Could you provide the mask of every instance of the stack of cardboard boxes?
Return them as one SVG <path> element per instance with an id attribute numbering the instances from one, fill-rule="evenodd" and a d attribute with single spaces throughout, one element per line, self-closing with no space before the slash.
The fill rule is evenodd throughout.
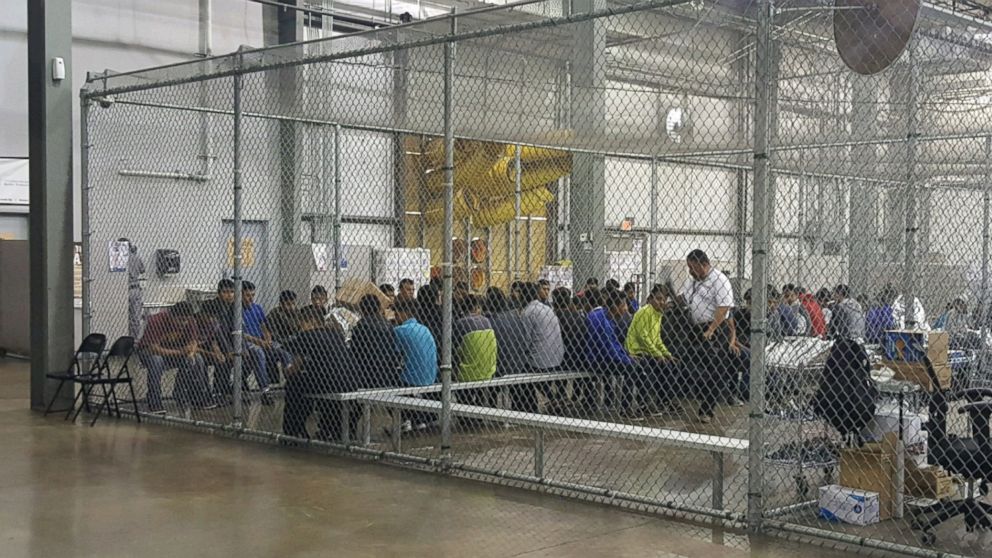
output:
<path id="1" fill-rule="evenodd" d="M 886 332 L 884 346 L 885 359 L 882 364 L 895 372 L 894 379 L 916 383 L 927 391 L 934 391 L 935 387 L 928 373 L 924 359 L 929 357 L 939 383 L 939 389 L 947 389 L 951 388 L 952 372 L 948 359 L 949 337 L 948 332 L 933 332 L 914 330 L 894 330 Z"/>

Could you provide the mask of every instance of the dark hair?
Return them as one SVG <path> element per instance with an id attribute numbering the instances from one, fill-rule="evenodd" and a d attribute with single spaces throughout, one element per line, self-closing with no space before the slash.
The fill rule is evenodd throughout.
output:
<path id="1" fill-rule="evenodd" d="M 703 250 L 699 249 L 693 249 L 686 257 L 687 262 L 693 263 L 704 264 L 711 264 L 708 256 Z"/>
<path id="2" fill-rule="evenodd" d="M 615 279 L 609 279 L 606 283 L 606 289 L 609 290 L 619 290 L 620 286 L 620 282 Z"/>
<path id="3" fill-rule="evenodd" d="M 748 302 L 752 302 L 752 292 L 751 288 L 749 288 L 744 292 L 743 297 L 743 299 Z"/>
<path id="4" fill-rule="evenodd" d="M 320 309 L 313 306 L 306 306 L 301 311 L 301 320 L 305 322 L 310 322 L 323 323 L 324 319 L 324 315 Z"/>
<path id="5" fill-rule="evenodd" d="M 311 297 L 315 295 L 327 296 L 328 294 L 326 288 L 321 285 L 315 285 L 311 291 Z"/>
<path id="6" fill-rule="evenodd" d="M 550 286 L 550 282 L 546 279 L 541 279 L 537 281 L 538 286 Z"/>
<path id="7" fill-rule="evenodd" d="M 654 284 L 651 289 L 650 294 L 651 297 L 655 297 L 659 295 L 663 295 L 666 297 L 671 297 L 670 289 L 666 285 L 662 284 Z"/>
<path id="8" fill-rule="evenodd" d="M 242 292 L 249 291 L 254 291 L 256 290 L 256 286 L 253 282 L 249 281 L 242 281 Z"/>
<path id="9" fill-rule="evenodd" d="M 831 291 L 826 287 L 820 289 L 816 292 L 815 297 L 818 302 L 829 302 L 831 295 Z"/>
<path id="10" fill-rule="evenodd" d="M 415 284 L 413 280 L 409 278 L 404 278 L 400 280 L 399 285 L 401 289 L 408 285 L 414 286 Z"/>
<path id="11" fill-rule="evenodd" d="M 462 290 L 469 291 L 469 287 L 468 283 L 463 281 L 459 281 L 454 284 L 454 290 Z"/>
<path id="12" fill-rule="evenodd" d="M 511 292 L 516 291 L 522 290 L 524 283 L 523 281 L 513 281 L 511 284 L 510 288 Z"/>
<path id="13" fill-rule="evenodd" d="M 573 299 L 571 291 L 565 287 L 558 287 L 552 291 L 552 298 L 553 304 L 556 309 L 561 309 L 572 303 Z"/>
<path id="14" fill-rule="evenodd" d="M 402 299 L 393 304 L 393 309 L 396 314 L 401 314 L 414 316 L 417 312 L 417 307 L 415 301 L 411 299 Z"/>
<path id="15" fill-rule="evenodd" d="M 835 287 L 834 292 L 842 297 L 846 298 L 850 296 L 850 290 L 847 284 L 840 284 Z"/>
<path id="16" fill-rule="evenodd" d="M 794 293 L 798 294 L 802 291 L 795 285 L 790 283 L 786 284 L 782 287 L 782 294 L 784 295 L 790 293 Z"/>
<path id="17" fill-rule="evenodd" d="M 500 288 L 496 287 L 490 287 L 486 292 L 486 311 L 489 313 L 496 313 L 504 311 L 507 309 L 507 303 L 506 296 Z"/>
<path id="18" fill-rule="evenodd" d="M 780 298 L 780 294 L 774 286 L 769 284 L 766 287 L 767 290 L 766 295 L 767 300 L 777 300 Z"/>
<path id="19" fill-rule="evenodd" d="M 635 283 L 631 282 L 628 282 L 624 284 L 623 288 L 624 292 L 631 291 L 629 290 L 633 290 L 636 292 L 637 287 Z"/>
<path id="20" fill-rule="evenodd" d="M 379 285 L 379 290 L 384 294 L 389 295 L 395 293 L 395 289 L 393 285 L 386 283 Z"/>
<path id="21" fill-rule="evenodd" d="M 522 284 L 520 288 L 522 298 L 525 302 L 529 303 L 533 301 L 538 300 L 538 288 L 536 283 L 527 282 Z"/>
<path id="22" fill-rule="evenodd" d="M 185 301 L 181 301 L 172 306 L 170 310 L 170 314 L 183 317 L 187 317 L 195 315 L 195 308 L 192 303 Z"/>
<path id="23" fill-rule="evenodd" d="M 616 307 L 622 305 L 626 306 L 627 301 L 623 293 L 618 290 L 611 289 L 606 291 L 605 295 L 605 299 L 606 305 L 610 308 Z"/>
<path id="24" fill-rule="evenodd" d="M 436 304 L 436 298 L 439 292 L 439 290 L 432 284 L 421 286 L 417 294 L 417 300 L 421 305 L 428 304 Z"/>
<path id="25" fill-rule="evenodd" d="M 294 291 L 290 290 L 285 290 L 280 293 L 279 298 L 279 302 L 281 303 L 283 302 L 294 301 L 297 299 L 297 295 Z"/>
<path id="26" fill-rule="evenodd" d="M 469 313 L 481 309 L 482 304 L 481 302 L 481 298 L 473 294 L 469 294 L 464 297 L 460 302 L 462 309 L 463 313 Z"/>
<path id="27" fill-rule="evenodd" d="M 218 282 L 217 289 L 218 293 L 224 290 L 230 289 L 231 290 L 235 290 L 236 286 L 233 280 L 229 279 L 223 279 Z"/>
<path id="28" fill-rule="evenodd" d="M 603 304 L 603 291 L 596 288 L 590 288 L 585 291 L 585 297 L 591 307 L 595 308 Z"/>
<path id="29" fill-rule="evenodd" d="M 592 285 L 597 286 L 599 285 L 599 281 L 598 278 L 594 277 L 589 277 L 586 281 L 585 285 L 588 286 Z"/>
<path id="30" fill-rule="evenodd" d="M 381 313 L 381 303 L 378 296 L 371 294 L 369 294 L 362 297 L 359 302 L 359 309 L 362 315 L 369 316 Z"/>

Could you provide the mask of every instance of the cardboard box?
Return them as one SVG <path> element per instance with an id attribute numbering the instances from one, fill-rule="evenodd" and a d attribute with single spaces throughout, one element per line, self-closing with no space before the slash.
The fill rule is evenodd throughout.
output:
<path id="1" fill-rule="evenodd" d="M 894 433 L 898 436 L 900 431 L 899 422 L 899 408 L 889 406 L 877 410 L 875 415 L 862 432 L 864 439 L 871 442 L 881 442 L 886 434 Z M 902 423 L 903 441 L 907 447 L 924 442 L 923 425 L 924 419 L 922 415 L 904 410 L 902 414 Z"/>
<path id="2" fill-rule="evenodd" d="M 819 497 L 819 516 L 829 521 L 840 522 L 863 526 L 878 523 L 881 519 L 881 512 L 880 499 L 877 493 L 852 489 L 837 485 L 820 486 Z"/>
<path id="3" fill-rule="evenodd" d="M 892 330 L 885 332 L 885 338 L 883 344 L 885 359 L 889 361 L 908 363 L 922 363 L 927 355 L 934 365 L 948 363 L 949 336 L 948 332 L 933 332 L 917 330 Z"/>
<path id="4" fill-rule="evenodd" d="M 940 467 L 933 465 L 919 468 L 914 462 L 907 462 L 905 473 L 905 491 L 906 495 L 919 498 L 926 498 L 939 500 L 953 497 L 957 492 L 957 483 L 954 476 Z"/>
<path id="5" fill-rule="evenodd" d="M 926 391 L 930 392 L 934 391 L 934 387 L 924 363 L 911 363 L 887 361 L 883 361 L 882 365 L 894 371 L 894 379 L 902 381 L 912 382 L 919 385 Z M 937 377 L 941 389 L 944 390 L 950 389 L 953 375 L 952 369 L 948 363 L 933 363 L 934 371 Z"/>
<path id="6" fill-rule="evenodd" d="M 877 494 L 879 501 L 879 516 L 881 520 L 889 519 L 892 515 L 892 509 L 897 491 L 895 480 L 897 434 L 890 434 L 885 435 L 883 442 L 866 444 L 860 448 L 846 448 L 841 450 L 839 464 L 839 484 L 844 487 Z"/>

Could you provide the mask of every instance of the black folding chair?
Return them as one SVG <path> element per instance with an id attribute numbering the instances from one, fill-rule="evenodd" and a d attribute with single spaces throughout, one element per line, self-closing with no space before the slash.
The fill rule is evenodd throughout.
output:
<path id="1" fill-rule="evenodd" d="M 100 387 L 102 399 L 89 426 L 93 426 L 105 409 L 109 412 L 112 402 L 114 414 L 119 418 L 121 417 L 120 404 L 116 391 L 118 385 L 127 384 L 136 419 L 140 424 L 140 416 L 138 412 L 136 399 L 133 387 L 132 377 L 129 370 L 129 362 L 134 353 L 134 337 L 122 336 L 116 340 L 102 360 L 97 371 L 92 375 L 74 378 L 74 382 L 81 385 L 81 390 L 77 394 L 73 406 L 76 410 L 71 420 L 75 421 L 82 409 L 86 407 L 96 387 Z M 115 375 L 112 371 L 112 363 L 114 359 L 120 360 L 120 364 Z M 80 398 L 83 402 L 77 403 Z"/>
<path id="2" fill-rule="evenodd" d="M 106 344 L 106 336 L 98 333 L 91 333 L 84 339 L 74 354 L 71 363 L 64 373 L 47 373 L 45 378 L 59 381 L 58 388 L 46 408 L 44 415 L 47 416 L 66 382 L 73 383 L 76 379 L 94 375 L 101 365 L 101 355 Z M 92 355 L 93 359 L 89 366 L 84 368 L 84 361 L 87 355 Z M 67 411 L 72 413 L 75 404 L 68 409 L 60 409 L 55 412 Z"/>

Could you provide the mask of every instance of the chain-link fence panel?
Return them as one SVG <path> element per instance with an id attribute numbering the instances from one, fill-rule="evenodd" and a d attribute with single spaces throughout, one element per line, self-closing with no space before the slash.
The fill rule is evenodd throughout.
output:
<path id="1" fill-rule="evenodd" d="M 95 76 L 84 96 L 87 330 L 139 340 L 132 368 L 140 411 L 300 445 L 338 448 L 456 474 L 878 549 L 970 555 L 987 522 L 988 408 L 980 400 L 992 386 L 988 354 L 989 211 L 988 50 L 978 23 L 951 8 L 900 3 L 815 3 L 607 2 L 534 2 L 337 38 L 282 46 L 130 74 Z"/>

